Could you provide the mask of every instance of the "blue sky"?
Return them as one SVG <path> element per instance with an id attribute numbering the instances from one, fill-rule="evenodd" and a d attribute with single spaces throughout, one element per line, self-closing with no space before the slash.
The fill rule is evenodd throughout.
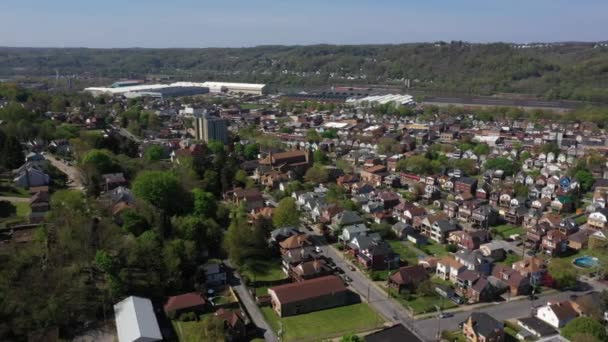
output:
<path id="1" fill-rule="evenodd" d="M 0 0 L 0 46 L 91 47 L 234 47 L 276 44 L 289 45 L 327 43 L 338 44 L 393 43 L 462 40 L 474 42 L 507 41 L 512 42 L 561 41 L 573 40 L 586 41 L 608 40 L 608 0 L 351 0 L 273 0 L 31 0 Z"/>

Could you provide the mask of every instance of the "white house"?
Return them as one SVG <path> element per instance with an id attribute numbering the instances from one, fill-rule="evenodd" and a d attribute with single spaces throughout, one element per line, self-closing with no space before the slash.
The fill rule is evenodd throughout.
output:
<path id="1" fill-rule="evenodd" d="M 577 313 L 574 309 L 569 301 L 566 301 L 558 303 L 550 303 L 537 309 L 536 317 L 554 327 L 559 329 L 566 325 L 567 323 L 577 317 Z"/>
<path id="2" fill-rule="evenodd" d="M 159 341 L 163 338 L 155 315 L 151 300 L 146 298 L 131 296 L 114 305 L 115 318 L 116 322 L 117 332 L 119 342 L 146 342 Z"/>

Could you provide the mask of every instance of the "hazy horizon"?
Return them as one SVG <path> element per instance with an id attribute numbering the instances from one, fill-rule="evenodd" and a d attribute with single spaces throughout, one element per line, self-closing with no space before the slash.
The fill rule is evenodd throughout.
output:
<path id="1" fill-rule="evenodd" d="M 127 2 L 116 0 L 92 3 L 73 0 L 30 0 L 16 1 L 11 0 L 0 4 L 0 47 L 139 48 L 231 48 L 276 45 L 373 45 L 418 43 L 455 40 L 473 43 L 523 43 L 546 42 L 595 42 L 608 40 L 608 25 L 604 22 L 608 8 L 608 1 L 582 0 L 575 2 L 564 0 L 498 0 L 494 1 L 472 0 L 429 0 L 422 2 L 410 0 L 385 0 L 380 3 L 369 0 L 335 0 L 329 3 L 318 0 L 299 2 L 264 0 L 251 1 L 233 0 L 218 2 L 187 0 L 164 1 L 158 0 L 132 0 Z"/>

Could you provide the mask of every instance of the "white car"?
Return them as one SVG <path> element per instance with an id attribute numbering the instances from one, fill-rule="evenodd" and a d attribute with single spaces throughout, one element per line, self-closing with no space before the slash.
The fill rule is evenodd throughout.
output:
<path id="1" fill-rule="evenodd" d="M 322 253 L 322 251 L 320 247 L 318 246 L 315 247 L 315 252 L 320 253 Z"/>

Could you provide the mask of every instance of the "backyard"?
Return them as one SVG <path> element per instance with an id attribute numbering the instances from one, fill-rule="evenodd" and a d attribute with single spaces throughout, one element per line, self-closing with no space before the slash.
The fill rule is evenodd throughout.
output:
<path id="1" fill-rule="evenodd" d="M 418 256 L 415 251 L 407 247 L 402 241 L 396 240 L 387 240 L 392 249 L 395 253 L 399 254 L 401 260 L 407 262 L 408 265 L 414 265 L 418 264 Z"/>
<path id="2" fill-rule="evenodd" d="M 4 218 L 0 218 L 0 227 L 1 227 L 13 224 L 25 223 L 28 221 L 28 217 L 31 211 L 30 207 L 28 202 L 14 202 L 12 203 L 16 208 L 16 212 L 14 215 Z"/>
<path id="3" fill-rule="evenodd" d="M 190 321 L 186 322 L 178 320 L 171 320 L 172 324 L 180 342 L 196 341 L 200 341 L 201 337 L 201 331 L 203 328 L 203 321 L 207 315 L 212 315 L 210 314 L 199 315 L 199 321 Z"/>
<path id="4" fill-rule="evenodd" d="M 441 257 L 447 255 L 448 253 L 445 245 L 438 244 L 430 240 L 429 239 L 429 243 L 425 245 L 420 246 L 419 248 L 426 253 L 432 256 L 439 257 Z"/>
<path id="5" fill-rule="evenodd" d="M 509 225 L 510 224 L 506 224 L 504 225 L 500 225 L 492 228 L 491 231 L 495 233 L 494 234 L 499 236 L 505 239 L 511 236 L 512 235 L 522 235 L 523 233 L 523 228 L 519 226 Z"/>
<path id="6" fill-rule="evenodd" d="M 300 315 L 287 317 L 280 319 L 274 311 L 269 307 L 262 307 L 261 309 L 264 316 L 274 331 L 278 332 L 281 327 L 280 320 L 282 323 L 282 341 L 316 341 L 324 339 L 343 335 L 348 333 L 369 331 L 379 327 L 384 323 L 383 319 L 365 303 L 360 303 Z"/>
<path id="7" fill-rule="evenodd" d="M 269 282 L 278 281 L 286 278 L 287 276 L 283 271 L 279 260 L 253 260 L 246 266 L 242 268 L 241 273 L 245 276 L 251 281 L 258 282 Z"/>

